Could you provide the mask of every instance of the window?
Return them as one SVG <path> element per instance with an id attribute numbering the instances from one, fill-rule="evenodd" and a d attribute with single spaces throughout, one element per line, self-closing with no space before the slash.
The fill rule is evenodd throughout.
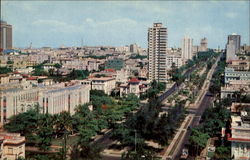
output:
<path id="1" fill-rule="evenodd" d="M 8 150 L 8 154 L 13 154 L 13 148 L 10 148 L 9 146 Z"/>

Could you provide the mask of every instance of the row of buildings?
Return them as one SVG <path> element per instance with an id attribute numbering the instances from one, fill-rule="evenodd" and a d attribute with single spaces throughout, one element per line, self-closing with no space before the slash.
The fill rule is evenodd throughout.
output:
<path id="1" fill-rule="evenodd" d="M 231 101 L 232 101 L 232 105 L 228 109 L 230 110 L 231 114 L 229 130 L 230 131 L 225 134 L 223 130 L 222 135 L 226 137 L 231 143 L 231 158 L 237 160 L 250 159 L 250 103 L 242 103 L 242 97 L 246 96 L 250 96 L 250 60 L 248 55 L 242 53 L 246 53 L 250 52 L 247 47 L 243 48 L 240 45 L 240 35 L 233 34 L 228 36 L 228 42 L 226 46 L 226 62 L 227 62 L 224 74 L 224 86 L 221 87 L 221 91 L 220 95 L 222 100 L 226 98 Z M 237 55 L 237 53 L 241 53 L 242 55 Z M 243 57 L 245 58 L 239 58 L 239 56 Z"/>

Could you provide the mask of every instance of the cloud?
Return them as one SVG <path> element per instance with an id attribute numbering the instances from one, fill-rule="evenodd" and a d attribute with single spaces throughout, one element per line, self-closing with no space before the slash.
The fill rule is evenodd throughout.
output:
<path id="1" fill-rule="evenodd" d="M 33 22 L 32 25 L 39 27 L 45 28 L 49 28 L 52 31 L 59 31 L 64 33 L 77 32 L 81 32 L 82 30 L 82 26 L 80 25 L 76 25 L 68 24 L 64 22 L 56 20 L 37 20 Z"/>
<path id="2" fill-rule="evenodd" d="M 239 15 L 237 13 L 233 12 L 228 12 L 224 15 L 227 17 L 233 19 L 237 17 Z"/>

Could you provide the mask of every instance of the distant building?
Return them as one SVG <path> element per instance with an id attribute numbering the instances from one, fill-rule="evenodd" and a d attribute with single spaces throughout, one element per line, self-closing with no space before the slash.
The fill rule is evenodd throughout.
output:
<path id="1" fill-rule="evenodd" d="M 233 40 L 229 40 L 228 44 L 226 46 L 226 61 L 228 62 L 234 60 L 238 59 L 237 58 L 236 53 L 236 48 L 235 44 Z"/>
<path id="2" fill-rule="evenodd" d="M 250 109 L 250 104 L 248 103 L 233 103 L 231 107 L 231 124 L 230 128 L 231 130 L 231 134 L 228 134 L 227 137 L 230 142 L 231 140 L 231 157 L 234 157 L 231 159 L 238 160 L 249 160 L 250 158 L 249 149 L 250 151 L 250 116 L 249 112 L 246 111 Z"/>
<path id="3" fill-rule="evenodd" d="M 226 61 L 235 60 L 237 59 L 236 53 L 240 52 L 241 46 L 240 47 L 241 43 L 241 37 L 240 35 L 236 35 L 235 33 L 231 35 L 228 35 L 228 39 L 226 47 Z"/>
<path id="4" fill-rule="evenodd" d="M 193 56 L 195 56 L 199 51 L 199 49 L 200 47 L 196 45 L 192 47 Z"/>
<path id="5" fill-rule="evenodd" d="M 8 24 L 6 23 L 8 22 L 2 21 L 1 20 L 0 25 L 0 49 L 4 49 L 2 50 L 8 49 L 12 49 L 13 45 L 12 47 L 12 25 Z"/>
<path id="6" fill-rule="evenodd" d="M 166 60 L 167 52 L 166 54 L 168 37 L 167 32 L 167 28 L 163 27 L 162 23 L 154 23 L 152 27 L 148 29 L 148 58 L 149 62 L 148 69 L 149 73 L 148 77 L 150 81 L 157 80 L 157 81 L 166 82 L 167 80 Z"/>
<path id="7" fill-rule="evenodd" d="M 192 48 L 193 50 L 193 39 L 186 36 L 185 36 L 183 40 L 182 41 L 182 58 L 184 63 L 188 61 L 189 60 L 191 60 L 193 55 Z"/>
<path id="8" fill-rule="evenodd" d="M 236 52 L 239 52 L 241 47 L 241 36 L 234 33 L 232 35 L 228 35 L 228 43 L 229 45 L 229 41 L 233 41 L 233 44 L 234 42 Z"/>
<path id="9" fill-rule="evenodd" d="M 131 44 L 130 47 L 130 52 L 133 53 L 138 53 L 138 50 L 139 48 L 137 44 Z"/>
<path id="10" fill-rule="evenodd" d="M 203 37 L 205 38 L 201 39 L 199 50 L 199 51 L 204 52 L 208 50 L 207 45 L 208 45 L 208 41 L 207 38 Z"/>
<path id="11" fill-rule="evenodd" d="M 16 160 L 19 158 L 25 158 L 25 137 L 21 136 L 17 133 L 7 133 L 1 132 L 0 135 L 0 159 L 3 160 Z"/>

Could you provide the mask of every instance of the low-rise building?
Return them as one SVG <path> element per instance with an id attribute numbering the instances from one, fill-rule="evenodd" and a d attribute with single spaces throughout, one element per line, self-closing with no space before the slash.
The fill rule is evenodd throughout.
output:
<path id="1" fill-rule="evenodd" d="M 250 80 L 231 80 L 228 84 L 222 87 L 221 88 L 221 99 L 228 98 L 232 99 L 230 100 L 235 100 L 236 96 L 237 96 L 236 93 L 246 94 L 250 94 Z"/>
<path id="2" fill-rule="evenodd" d="M 41 114 L 42 113 L 56 114 L 64 111 L 68 111 L 69 113 L 73 114 L 76 106 L 81 104 L 85 104 L 89 102 L 89 97 L 90 85 L 86 85 L 79 82 L 81 81 L 75 81 L 74 83 L 70 82 L 61 83 L 48 86 L 41 85 L 35 86 L 28 81 L 25 81 L 18 85 L 20 86 L 11 87 L 7 87 L 0 91 L 0 126 L 7 122 L 10 117 L 19 113 L 24 112 L 35 107 L 33 106 L 39 105 Z M 0 87 L 3 88 L 5 87 Z"/>
<path id="3" fill-rule="evenodd" d="M 248 60 L 231 60 L 233 61 L 229 61 L 227 64 L 227 65 L 229 68 L 233 68 L 235 72 L 236 71 L 250 71 L 250 61 Z"/>
<path id="4" fill-rule="evenodd" d="M 227 137 L 230 142 L 231 140 L 231 155 L 232 159 L 237 160 L 246 160 L 250 159 L 250 133 L 250 104 L 248 103 L 233 103 L 231 107 L 231 134 L 228 134 Z"/>
<path id="5" fill-rule="evenodd" d="M 236 71 L 232 68 L 230 68 L 226 67 L 225 69 L 224 80 L 225 84 L 227 84 L 232 80 L 250 80 L 250 71 Z"/>
<path id="6" fill-rule="evenodd" d="M 17 133 L 2 133 L 4 132 L 0 133 L 0 159 L 3 160 L 16 160 L 20 157 L 25 158 L 25 137 L 21 136 Z"/>
<path id="7" fill-rule="evenodd" d="M 5 84 L 9 83 L 9 75 L 7 74 L 0 74 L 0 84 Z"/>
<path id="8" fill-rule="evenodd" d="M 104 93 L 108 94 L 109 96 L 114 88 L 115 90 L 116 84 L 115 78 L 109 77 L 102 77 L 98 78 L 96 77 L 92 77 L 94 78 L 89 78 L 89 79 L 91 82 L 91 90 L 100 90 L 104 91 Z"/>

